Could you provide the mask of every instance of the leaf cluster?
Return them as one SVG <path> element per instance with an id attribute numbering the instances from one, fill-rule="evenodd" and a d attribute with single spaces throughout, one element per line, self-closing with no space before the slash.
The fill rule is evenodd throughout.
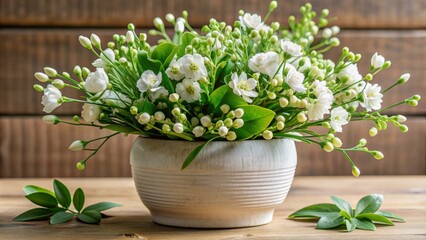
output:
<path id="1" fill-rule="evenodd" d="M 317 229 L 330 229 L 345 226 L 348 232 L 358 229 L 374 231 L 376 228 L 375 224 L 394 225 L 393 220 L 404 222 L 405 220 L 401 217 L 392 213 L 384 211 L 378 211 L 384 199 L 382 195 L 378 194 L 373 194 L 362 197 L 357 204 L 354 210 L 349 203 L 343 199 L 335 196 L 330 196 L 334 204 L 325 203 L 312 205 L 303 208 L 291 214 L 288 218 L 295 219 L 318 219 L 318 222 L 316 226 Z"/>
<path id="2" fill-rule="evenodd" d="M 19 215 L 12 220 L 22 222 L 29 221 L 44 220 L 49 219 L 50 224 L 59 224 L 68 222 L 75 218 L 81 222 L 91 224 L 99 224 L 104 216 L 101 212 L 115 207 L 121 206 L 120 204 L 109 202 L 101 202 L 90 205 L 84 208 L 85 200 L 85 194 L 81 188 L 76 189 L 72 198 L 68 188 L 61 182 L 55 179 L 53 182 L 53 191 L 38 186 L 28 185 L 23 188 L 26 195 L 25 197 L 33 203 L 41 207 L 31 209 Z M 75 210 L 70 209 L 72 203 Z"/>

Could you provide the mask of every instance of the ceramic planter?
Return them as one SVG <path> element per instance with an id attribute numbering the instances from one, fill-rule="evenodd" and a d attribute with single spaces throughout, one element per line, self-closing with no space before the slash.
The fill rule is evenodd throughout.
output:
<path id="1" fill-rule="evenodd" d="M 271 222 L 275 208 L 283 202 L 288 192 L 292 182 L 297 162 L 297 156 L 294 141 L 286 139 L 239 141 L 241 142 L 214 141 L 207 145 L 190 166 L 181 171 L 181 166 L 187 156 L 201 142 L 194 142 L 152 139 L 139 137 L 135 142 L 131 151 L 131 163 L 133 176 L 138 193 L 143 203 L 151 212 L 153 221 L 160 224 L 183 227 L 206 228 L 229 228 L 253 226 L 265 224 Z"/>

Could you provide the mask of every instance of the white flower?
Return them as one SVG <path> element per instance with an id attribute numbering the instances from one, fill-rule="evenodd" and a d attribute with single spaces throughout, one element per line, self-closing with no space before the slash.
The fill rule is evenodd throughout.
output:
<path id="1" fill-rule="evenodd" d="M 131 100 L 125 95 L 111 90 L 106 90 L 100 98 L 108 101 L 119 107 L 126 107 L 126 103 L 131 104 Z"/>
<path id="2" fill-rule="evenodd" d="M 348 76 L 348 80 L 345 85 L 346 86 L 350 85 L 362 79 L 362 75 L 360 74 L 358 69 L 357 64 L 350 64 L 339 72 L 337 75 L 338 78 L 341 79 L 345 76 L 347 75 Z"/>
<path id="3" fill-rule="evenodd" d="M 96 93 L 104 91 L 107 87 L 109 82 L 108 76 L 105 72 L 103 68 L 97 68 L 95 72 L 90 73 L 86 79 L 85 84 L 85 86 L 86 90 L 92 93 Z"/>
<path id="4" fill-rule="evenodd" d="M 302 47 L 299 45 L 290 41 L 285 40 L 281 42 L 281 48 L 284 52 L 289 54 L 292 56 L 297 57 L 302 55 Z"/>
<path id="5" fill-rule="evenodd" d="M 142 72 L 141 78 L 137 81 L 137 86 L 141 93 L 143 93 L 149 90 L 152 91 L 154 91 L 158 89 L 162 81 L 162 74 L 160 71 L 157 76 L 153 71 L 149 70 Z"/>
<path id="6" fill-rule="evenodd" d="M 253 90 L 256 86 L 257 84 L 256 80 L 252 78 L 248 79 L 247 80 L 247 76 L 245 72 L 242 72 L 239 77 L 237 73 L 233 73 L 231 77 L 231 82 L 230 80 L 229 85 L 233 90 L 233 92 L 237 95 L 242 96 L 242 97 L 246 102 L 251 103 L 253 102 L 251 98 L 254 98 L 258 96 L 257 92 Z"/>
<path id="7" fill-rule="evenodd" d="M 285 80 L 287 83 L 294 91 L 299 92 L 304 92 L 306 91 L 306 87 L 303 84 L 304 79 L 304 75 L 298 71 L 294 70 L 290 70 L 287 75 L 287 76 Z"/>
<path id="8" fill-rule="evenodd" d="M 363 102 L 361 102 L 361 106 L 363 106 L 367 111 L 378 110 L 381 108 L 381 104 L 383 95 L 380 93 L 381 89 L 381 87 L 377 84 L 371 85 L 373 84 L 368 83 L 367 84 L 363 92 Z"/>
<path id="9" fill-rule="evenodd" d="M 322 81 L 316 80 L 311 84 L 311 89 L 312 89 L 315 96 L 318 97 L 323 93 L 332 93 L 326 85 L 326 81 Z"/>
<path id="10" fill-rule="evenodd" d="M 348 123 L 348 119 L 347 121 L 349 115 L 348 112 L 342 107 L 340 106 L 331 110 L 330 124 L 333 129 L 337 132 L 342 132 L 342 128 L 341 126 L 346 124 Z"/>
<path id="11" fill-rule="evenodd" d="M 178 60 L 178 64 L 181 66 L 181 70 L 185 76 L 186 78 L 190 78 L 194 81 L 198 81 L 202 78 L 206 78 L 207 76 L 207 70 L 204 64 L 204 60 L 202 56 L 199 54 L 189 55 L 191 54 L 187 54 Z"/>
<path id="12" fill-rule="evenodd" d="M 90 123 L 97 121 L 101 112 L 100 108 L 99 106 L 95 104 L 85 103 L 84 105 L 83 103 L 81 115 L 85 122 Z"/>
<path id="13" fill-rule="evenodd" d="M 248 63 L 248 67 L 254 72 L 259 72 L 265 74 L 266 74 L 270 77 L 273 78 L 279 66 L 279 60 L 280 62 L 279 55 L 275 52 L 268 52 L 264 53 L 259 53 L 250 58 Z"/>
<path id="14" fill-rule="evenodd" d="M 307 106 L 309 120 L 315 121 L 321 119 L 325 116 L 323 115 L 326 114 L 330 113 L 329 109 L 330 109 L 333 102 L 333 97 L 332 93 L 321 93 L 318 98 L 314 103 Z"/>
<path id="15" fill-rule="evenodd" d="M 167 76 L 171 79 L 174 80 L 180 80 L 184 78 L 184 74 L 182 72 L 180 62 L 176 61 L 177 60 L 172 60 L 169 65 L 169 66 L 166 71 Z"/>
<path id="16" fill-rule="evenodd" d="M 263 25 L 263 23 L 260 16 L 256 14 L 245 13 L 244 15 L 239 17 L 239 19 L 243 26 L 243 28 L 248 28 L 257 30 L 261 28 Z"/>
<path id="17" fill-rule="evenodd" d="M 169 91 L 165 88 L 161 86 L 161 87 L 155 89 L 150 91 L 149 97 L 153 102 L 157 100 L 159 98 L 167 98 L 169 94 Z"/>
<path id="18" fill-rule="evenodd" d="M 183 83 L 178 83 L 176 86 L 176 92 L 181 98 L 189 103 L 199 100 L 201 96 L 200 94 L 201 90 L 199 83 L 190 79 L 185 79 L 181 82 Z"/>
<path id="19" fill-rule="evenodd" d="M 100 58 L 95 60 L 92 64 L 94 67 L 99 68 L 106 68 L 112 63 L 110 62 L 114 62 L 115 58 L 115 55 L 113 50 L 108 48 L 101 53 Z"/>
<path id="20" fill-rule="evenodd" d="M 382 55 L 378 55 L 377 51 L 372 57 L 371 60 L 371 66 L 373 66 L 375 68 L 381 68 L 383 65 L 385 61 L 385 59 Z"/>
<path id="21" fill-rule="evenodd" d="M 59 103 L 59 101 L 62 97 L 61 91 L 57 89 L 57 88 L 50 84 L 44 89 L 44 92 L 42 98 L 42 103 L 44 107 L 43 110 L 44 112 L 49 113 L 61 105 L 61 103 Z"/>

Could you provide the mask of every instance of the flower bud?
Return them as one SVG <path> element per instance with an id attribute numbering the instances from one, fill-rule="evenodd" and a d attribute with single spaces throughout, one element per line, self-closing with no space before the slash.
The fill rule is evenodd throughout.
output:
<path id="1" fill-rule="evenodd" d="M 377 128 L 373 127 L 369 130 L 369 135 L 372 137 L 376 136 L 378 132 Z"/>
<path id="2" fill-rule="evenodd" d="M 159 111 L 157 111 L 154 115 L 155 120 L 159 121 L 163 121 L 165 118 L 165 114 L 163 112 Z"/>
<path id="3" fill-rule="evenodd" d="M 244 114 L 244 110 L 241 108 L 237 108 L 235 111 L 235 117 L 238 118 L 242 118 Z"/>
<path id="4" fill-rule="evenodd" d="M 354 164 L 352 167 L 352 175 L 355 177 L 359 177 L 360 175 L 360 171 Z"/>
<path id="5" fill-rule="evenodd" d="M 371 81 L 373 79 L 373 75 L 369 73 L 365 76 L 365 77 L 367 81 Z"/>
<path id="6" fill-rule="evenodd" d="M 51 125 L 55 125 L 61 122 L 61 121 L 57 116 L 53 115 L 45 115 L 47 116 L 43 116 L 42 120 L 46 123 Z"/>
<path id="7" fill-rule="evenodd" d="M 131 31 L 135 30 L 135 27 L 133 23 L 129 23 L 127 26 L 128 30 L 132 30 Z"/>
<path id="8" fill-rule="evenodd" d="M 269 92 L 268 94 L 268 98 L 272 100 L 276 98 L 276 94 L 273 92 Z"/>
<path id="9" fill-rule="evenodd" d="M 167 21 L 171 23 L 175 21 L 175 18 L 173 14 L 169 13 L 168 14 L 167 13 L 165 17 L 166 21 Z"/>
<path id="10" fill-rule="evenodd" d="M 225 137 L 228 133 L 228 128 L 225 126 L 220 126 L 218 130 L 220 136 Z"/>
<path id="11" fill-rule="evenodd" d="M 329 28 L 325 28 L 322 33 L 322 37 L 326 39 L 329 39 L 333 34 L 332 30 Z"/>
<path id="12" fill-rule="evenodd" d="M 192 126 L 197 126 L 200 122 L 198 118 L 196 117 L 192 117 L 190 121 Z"/>
<path id="13" fill-rule="evenodd" d="M 162 130 L 166 133 L 170 132 L 171 130 L 170 126 L 167 124 L 163 124 L 162 126 Z"/>
<path id="14" fill-rule="evenodd" d="M 338 26 L 335 26 L 331 27 L 331 28 L 333 35 L 337 35 L 340 31 L 340 28 Z"/>
<path id="15" fill-rule="evenodd" d="M 404 125 L 400 125 L 399 127 L 402 133 L 403 132 L 407 132 L 408 130 L 408 126 Z"/>
<path id="16" fill-rule="evenodd" d="M 151 116 L 147 113 L 146 112 L 142 113 L 139 117 L 139 122 L 142 124 L 146 124 L 150 122 L 151 118 Z"/>
<path id="17" fill-rule="evenodd" d="M 279 103 L 282 108 L 286 108 L 284 107 L 288 106 L 289 101 L 285 98 L 283 97 L 282 96 L 279 100 Z"/>
<path id="18" fill-rule="evenodd" d="M 400 123 L 402 123 L 406 121 L 407 119 L 405 116 L 401 115 L 397 115 L 397 121 Z"/>
<path id="19" fill-rule="evenodd" d="M 413 99 L 408 99 L 410 100 L 407 100 L 404 102 L 410 106 L 414 106 L 413 107 L 418 105 L 418 101 Z"/>
<path id="20" fill-rule="evenodd" d="M 181 21 L 177 21 L 175 25 L 175 32 L 180 33 L 184 32 L 185 28 L 184 22 Z"/>
<path id="21" fill-rule="evenodd" d="M 332 143 L 334 147 L 336 147 L 340 148 L 343 144 L 340 138 L 336 137 L 335 137 L 333 138 L 332 139 Z"/>
<path id="22" fill-rule="evenodd" d="M 229 131 L 227 135 L 226 136 L 226 137 L 228 141 L 232 141 L 236 140 L 237 136 L 235 132 L 233 131 Z"/>
<path id="23" fill-rule="evenodd" d="M 228 118 L 227 117 L 224 121 L 224 125 L 229 128 L 230 127 L 234 124 L 233 123 L 232 119 Z"/>
<path id="24" fill-rule="evenodd" d="M 87 144 L 86 142 L 79 140 L 74 141 L 69 147 L 69 150 L 74 151 L 79 151 L 84 149 L 84 148 Z"/>
<path id="25" fill-rule="evenodd" d="M 386 69 L 390 67 L 391 65 L 391 61 L 386 61 L 383 65 L 381 69 Z"/>
<path id="26" fill-rule="evenodd" d="M 59 79 L 56 79 L 52 81 L 52 85 L 58 89 L 62 89 L 66 86 L 65 85 L 63 81 Z"/>
<path id="27" fill-rule="evenodd" d="M 80 121 L 80 117 L 78 115 L 74 115 L 73 117 L 73 121 L 77 123 L 81 122 Z"/>
<path id="28" fill-rule="evenodd" d="M 408 73 L 406 73 L 402 75 L 401 76 L 398 81 L 397 83 L 400 84 L 402 84 L 406 82 L 410 79 L 410 74 Z"/>
<path id="29" fill-rule="evenodd" d="M 375 159 L 380 160 L 384 158 L 384 156 L 382 152 L 378 151 L 372 151 L 371 153 L 374 157 Z"/>
<path id="30" fill-rule="evenodd" d="M 38 84 L 34 84 L 33 87 L 37 92 L 43 92 L 44 91 L 44 87 Z"/>
<path id="31" fill-rule="evenodd" d="M 202 126 L 207 128 L 211 126 L 212 124 L 210 116 L 204 116 L 202 117 L 201 117 L 200 121 L 202 125 Z"/>
<path id="32" fill-rule="evenodd" d="M 416 94 L 417 95 L 413 95 L 411 98 L 414 100 L 419 101 L 421 98 L 421 96 Z"/>
<path id="33" fill-rule="evenodd" d="M 173 93 L 169 95 L 169 100 L 172 102 L 178 102 L 178 101 L 180 97 L 177 93 Z"/>
<path id="34" fill-rule="evenodd" d="M 91 40 L 88 38 L 84 36 L 79 36 L 79 41 L 82 46 L 90 50 L 92 49 L 92 47 Z"/>
<path id="35" fill-rule="evenodd" d="M 331 142 L 327 142 L 323 145 L 323 149 L 327 152 L 332 152 L 334 149 L 334 147 L 332 143 Z"/>
<path id="36" fill-rule="evenodd" d="M 285 123 L 281 121 L 277 122 L 277 126 L 276 124 L 277 130 L 283 130 L 285 126 Z"/>
<path id="37" fill-rule="evenodd" d="M 180 115 L 181 112 L 179 108 L 178 107 L 174 107 L 176 108 L 172 109 L 171 114 L 172 112 L 173 116 L 177 116 L 176 117 Z"/>
<path id="38" fill-rule="evenodd" d="M 135 106 L 131 106 L 130 108 L 130 112 L 132 115 L 136 115 L 138 112 L 138 108 Z"/>
<path id="39" fill-rule="evenodd" d="M 363 147 L 367 144 L 367 140 L 363 138 L 361 139 L 360 139 L 358 143 L 358 147 Z"/>
<path id="40" fill-rule="evenodd" d="M 179 118 L 178 116 L 179 121 L 184 122 L 186 122 L 187 118 L 185 114 L 183 113 L 179 114 Z"/>
<path id="41" fill-rule="evenodd" d="M 179 123 L 175 123 L 173 126 L 173 131 L 177 133 L 183 133 L 184 129 L 184 128 L 183 124 Z"/>
<path id="42" fill-rule="evenodd" d="M 76 65 L 73 70 L 73 72 L 75 75 L 80 77 L 82 73 L 82 70 L 80 66 Z"/>
<path id="43" fill-rule="evenodd" d="M 385 59 L 384 57 L 380 55 L 377 52 L 372 56 L 371 61 L 371 66 L 376 69 L 376 68 L 380 68 L 384 65 Z"/>
<path id="44" fill-rule="evenodd" d="M 134 42 L 134 35 L 132 31 L 127 31 L 126 35 L 126 39 L 127 43 L 131 43 Z"/>
<path id="45" fill-rule="evenodd" d="M 234 120 L 233 127 L 237 129 L 242 127 L 244 124 L 244 120 L 239 118 L 239 119 Z"/>
<path id="46" fill-rule="evenodd" d="M 101 49 L 101 41 L 99 37 L 95 34 L 92 33 L 90 37 L 91 43 L 94 46 L 99 49 Z"/>
<path id="47" fill-rule="evenodd" d="M 330 46 L 335 47 L 339 46 L 340 44 L 340 40 L 338 38 L 334 37 L 330 39 Z"/>
<path id="48" fill-rule="evenodd" d="M 269 140 L 271 140 L 273 137 L 273 133 L 271 131 L 267 130 L 265 130 L 262 135 L 264 139 Z"/>
<path id="49" fill-rule="evenodd" d="M 41 72 L 38 72 L 34 74 L 35 77 L 38 81 L 43 82 L 47 82 L 49 79 L 49 77 L 45 74 Z"/>
<path id="50" fill-rule="evenodd" d="M 88 78 L 86 77 L 90 74 L 90 70 L 88 68 L 84 67 L 82 69 L 82 75 L 84 78 Z"/>
<path id="51" fill-rule="evenodd" d="M 230 106 L 226 104 L 224 104 L 220 106 L 220 109 L 224 115 L 225 114 L 228 113 L 230 110 Z"/>
<path id="52" fill-rule="evenodd" d="M 193 128 L 192 132 L 195 136 L 196 137 L 200 137 L 204 134 L 205 130 L 204 128 L 200 126 L 197 126 Z"/>
<path id="53" fill-rule="evenodd" d="M 156 17 L 153 22 L 155 27 L 158 29 L 164 28 L 164 24 L 161 18 L 157 17 Z"/>
<path id="54" fill-rule="evenodd" d="M 84 161 L 79 161 L 78 163 L 77 161 L 76 168 L 80 171 L 84 170 L 86 165 Z"/>
<path id="55" fill-rule="evenodd" d="M 269 6 L 269 11 L 272 11 L 277 8 L 277 1 L 271 1 L 271 2 Z"/>
<path id="56" fill-rule="evenodd" d="M 44 71 L 49 77 L 53 77 L 57 76 L 57 71 L 54 69 L 49 67 L 46 67 L 45 66 Z"/>
<path id="57" fill-rule="evenodd" d="M 299 112 L 301 113 L 297 114 L 297 118 L 298 122 L 302 123 L 307 121 L 307 118 L 304 112 Z"/>

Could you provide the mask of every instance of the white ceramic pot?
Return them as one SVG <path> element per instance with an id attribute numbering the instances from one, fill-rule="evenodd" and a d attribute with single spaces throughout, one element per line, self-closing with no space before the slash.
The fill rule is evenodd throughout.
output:
<path id="1" fill-rule="evenodd" d="M 181 170 L 182 164 L 187 156 L 201 142 L 194 142 L 152 139 L 139 137 L 135 142 L 131 151 L 131 160 L 132 172 L 138 193 L 143 203 L 151 212 L 153 221 L 160 224 L 182 227 L 207 228 L 226 228 L 245 227 L 266 224 L 272 221 L 274 209 L 284 201 L 291 185 L 297 162 L 297 156 L 294 141 L 288 139 L 256 140 L 235 142 L 221 141 L 213 141 L 203 149 L 195 160 L 186 169 Z"/>

